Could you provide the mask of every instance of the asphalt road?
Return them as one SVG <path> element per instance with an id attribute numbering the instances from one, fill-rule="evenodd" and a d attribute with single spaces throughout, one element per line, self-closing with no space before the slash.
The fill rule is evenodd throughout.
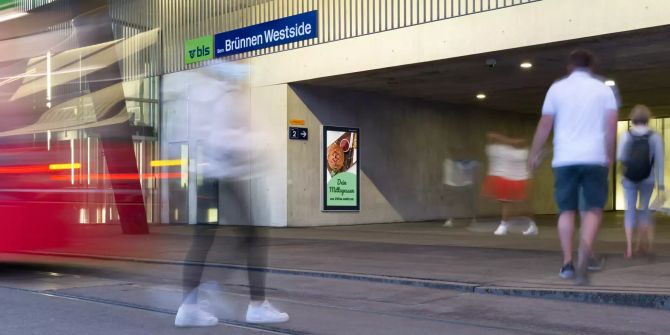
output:
<path id="1" fill-rule="evenodd" d="M 446 290 L 355 281 L 272 274 L 268 276 L 268 293 L 274 304 L 291 314 L 291 321 L 282 325 L 262 326 L 244 324 L 242 316 L 248 299 L 244 272 L 239 270 L 206 269 L 205 280 L 226 279 L 219 288 L 211 288 L 202 294 L 205 306 L 219 316 L 221 322 L 217 327 L 201 329 L 178 329 L 173 326 L 174 314 L 180 302 L 181 266 L 22 255 L 3 255 L 0 267 L 0 293 L 4 308 L 0 315 L 0 334 L 385 334 L 657 334 L 666 334 L 670 326 L 670 312 L 661 310 L 513 297 L 494 296 Z"/>

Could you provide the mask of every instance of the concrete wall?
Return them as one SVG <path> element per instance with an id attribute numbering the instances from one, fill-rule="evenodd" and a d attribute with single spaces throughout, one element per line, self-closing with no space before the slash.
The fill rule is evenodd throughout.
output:
<path id="1" fill-rule="evenodd" d="M 251 193 L 254 198 L 266 197 L 261 201 L 252 201 L 252 218 L 258 225 L 282 227 L 287 225 L 287 201 L 286 197 L 287 191 L 287 130 L 286 126 L 287 120 L 287 93 L 288 85 L 280 84 L 260 87 L 251 87 L 251 122 L 254 127 L 263 134 L 264 145 L 270 154 L 271 167 L 265 176 L 252 185 Z"/>
<path id="2" fill-rule="evenodd" d="M 250 62 L 255 71 L 251 78 L 252 86 L 260 86 L 285 83 L 337 75 L 438 60 L 528 46 L 634 30 L 670 24 L 670 0 L 544 0 L 535 3 L 445 20 L 349 39 L 252 58 Z"/>
<path id="3" fill-rule="evenodd" d="M 491 111 L 476 110 L 476 107 L 460 107 L 367 93 L 301 86 L 289 86 L 288 99 L 288 119 L 304 119 L 311 135 L 309 142 L 289 141 L 288 149 L 288 226 L 301 226 L 349 224 L 445 219 L 448 215 L 459 217 L 467 214 L 466 200 L 461 193 L 449 190 L 443 184 L 443 162 L 453 147 L 460 147 L 462 151 L 485 164 L 484 146 L 486 131 L 497 130 L 511 135 L 531 138 L 537 120 L 531 116 L 519 114 L 512 116 Z M 361 211 L 357 213 L 323 213 L 320 209 L 320 140 L 319 135 L 321 125 L 360 127 Z M 547 163 L 538 174 L 538 181 L 535 185 L 534 207 L 538 213 L 555 213 L 551 190 L 553 180 Z M 494 202 L 482 200 L 480 212 L 484 215 L 498 215 L 498 206 Z"/>

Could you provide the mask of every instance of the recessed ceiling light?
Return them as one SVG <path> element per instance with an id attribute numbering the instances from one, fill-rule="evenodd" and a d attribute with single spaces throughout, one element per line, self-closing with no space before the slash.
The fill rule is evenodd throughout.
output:
<path id="1" fill-rule="evenodd" d="M 482 100 L 486 99 L 487 95 L 486 97 L 486 94 L 482 93 L 480 93 L 476 95 L 476 98 L 480 100 Z"/>
<path id="2" fill-rule="evenodd" d="M 524 69 L 529 69 L 533 67 L 533 64 L 530 62 L 524 62 L 520 64 L 520 67 Z"/>
<path id="3" fill-rule="evenodd" d="M 612 87 L 617 85 L 616 84 L 614 80 L 606 80 L 605 83 L 605 85 Z"/>

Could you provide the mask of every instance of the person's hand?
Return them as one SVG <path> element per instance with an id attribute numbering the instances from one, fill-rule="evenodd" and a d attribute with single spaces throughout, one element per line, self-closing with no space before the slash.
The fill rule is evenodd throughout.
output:
<path id="1" fill-rule="evenodd" d="M 546 149 L 541 149 L 537 152 L 532 152 L 529 156 L 529 161 L 528 163 L 529 171 L 533 172 L 539 168 L 546 157 L 548 153 Z"/>
<path id="2" fill-rule="evenodd" d="M 533 154 L 529 156 L 528 165 L 528 169 L 530 173 L 532 173 L 539 168 L 539 167 L 541 163 L 541 155 L 539 154 Z"/>
<path id="3" fill-rule="evenodd" d="M 649 208 L 653 210 L 657 211 L 663 208 L 664 203 L 665 205 L 666 197 L 663 185 L 662 185 L 658 187 L 658 191 L 654 200 L 650 203 Z"/>

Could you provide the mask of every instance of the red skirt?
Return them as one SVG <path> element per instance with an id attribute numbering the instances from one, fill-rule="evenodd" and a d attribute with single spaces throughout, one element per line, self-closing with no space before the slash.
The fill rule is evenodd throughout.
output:
<path id="1" fill-rule="evenodd" d="M 482 194 L 483 196 L 495 199 L 499 201 L 522 201 L 526 200 L 528 193 L 528 180 L 511 180 L 497 176 L 487 176 L 484 181 L 482 189 Z"/>

